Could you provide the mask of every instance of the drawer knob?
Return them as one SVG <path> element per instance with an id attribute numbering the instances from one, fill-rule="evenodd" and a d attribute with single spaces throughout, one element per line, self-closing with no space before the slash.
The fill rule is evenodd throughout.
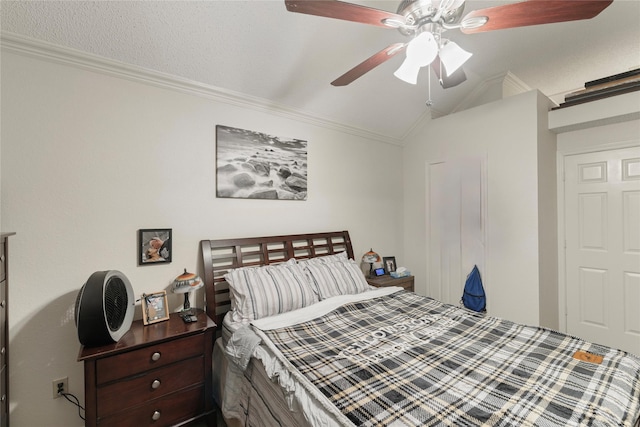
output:
<path id="1" fill-rule="evenodd" d="M 154 361 L 158 361 L 160 359 L 161 355 L 161 353 L 159 352 L 154 352 L 151 357 L 151 360 Z"/>
<path id="2" fill-rule="evenodd" d="M 151 385 L 152 389 L 156 389 L 160 387 L 161 383 L 161 381 L 157 379 L 153 381 Z"/>
<path id="3" fill-rule="evenodd" d="M 6 351 L 5 347 L 2 347 L 1 351 L 0 349 L 0 355 L 4 355 Z"/>
<path id="4" fill-rule="evenodd" d="M 156 420 L 160 419 L 161 414 L 160 412 L 156 410 L 156 412 L 155 410 L 152 416 L 152 420 L 154 421 L 158 421 Z"/>
<path id="5" fill-rule="evenodd" d="M 5 255 L 3 254 L 4 255 L 0 255 L 0 262 L 4 263 L 5 261 Z"/>
<path id="6" fill-rule="evenodd" d="M 0 307 L 3 308 L 4 308 L 6 304 L 5 301 L 6 300 L 2 300 L 0 303 Z"/>
<path id="7" fill-rule="evenodd" d="M 1 402 L 4 402 L 6 399 L 6 395 L 7 394 L 3 395 L 2 396 L 0 399 Z"/>

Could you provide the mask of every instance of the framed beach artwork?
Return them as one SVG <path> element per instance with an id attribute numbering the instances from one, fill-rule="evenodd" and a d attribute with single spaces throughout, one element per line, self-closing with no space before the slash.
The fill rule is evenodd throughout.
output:
<path id="1" fill-rule="evenodd" d="M 249 130 L 216 125 L 216 197 L 223 198 L 289 200 L 307 200 L 307 141 L 295 138 L 282 137 Z"/>

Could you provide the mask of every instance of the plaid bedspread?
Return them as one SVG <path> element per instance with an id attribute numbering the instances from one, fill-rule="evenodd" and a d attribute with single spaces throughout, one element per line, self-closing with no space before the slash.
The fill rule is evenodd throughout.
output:
<path id="1" fill-rule="evenodd" d="M 408 292 L 399 292 L 385 297 L 345 305 L 321 317 L 293 326 L 258 332 L 283 360 L 287 360 L 356 426 L 632 426 L 640 415 L 640 359 L 625 352 L 594 344 L 546 329 L 520 325 L 501 319 L 485 316 Z M 575 352 L 585 352 L 589 361 L 574 358 Z"/>

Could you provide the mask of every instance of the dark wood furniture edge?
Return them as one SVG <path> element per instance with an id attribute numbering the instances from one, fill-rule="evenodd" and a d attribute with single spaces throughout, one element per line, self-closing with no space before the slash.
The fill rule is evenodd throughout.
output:
<path id="1" fill-rule="evenodd" d="M 9 347 L 9 312 L 8 314 L 9 306 L 9 247 L 8 243 L 3 243 L 5 246 L 4 258 L 3 262 L 5 270 L 5 279 L 6 283 L 5 296 L 5 317 L 6 315 L 4 326 L 5 341 L 4 345 L 5 355 L 4 357 L 5 361 L 5 371 L 4 375 L 5 381 L 4 387 L 5 401 L 1 404 L 5 405 L 6 413 L 6 421 L 7 427 L 10 423 L 9 420 L 10 412 L 10 395 L 9 366 L 10 362 Z M 8 237 L 15 235 L 17 232 L 0 232 L 0 238 L 3 242 L 8 242 Z"/>
<path id="2" fill-rule="evenodd" d="M 348 258 L 354 258 L 353 248 L 348 231 L 335 231 L 315 233 L 213 240 L 201 240 L 201 248 L 203 259 L 205 290 L 205 305 L 207 314 L 221 330 L 223 317 L 230 308 L 230 302 L 227 285 L 223 276 L 229 269 L 250 266 L 260 266 L 283 262 L 292 258 L 305 259 L 335 254 L 346 250 Z M 227 251 L 227 254 L 217 254 L 216 251 Z M 227 261 L 221 265 L 217 263 L 221 261 Z"/>
<path id="3" fill-rule="evenodd" d="M 95 390 L 97 386 L 96 379 L 97 361 L 102 358 L 108 357 L 146 347 L 149 343 L 160 344 L 176 339 L 204 333 L 205 338 L 204 361 L 204 366 L 212 366 L 213 349 L 216 328 L 211 318 L 203 310 L 198 310 L 198 322 L 187 324 L 182 321 L 177 313 L 170 313 L 170 320 L 149 325 L 143 325 L 141 320 L 134 321 L 131 328 L 120 341 L 102 346 L 90 347 L 85 347 L 81 345 L 77 360 L 84 362 L 85 394 L 85 417 L 87 425 L 93 425 L 97 419 L 97 393 L 87 393 L 87 390 Z M 210 377 L 204 379 L 204 411 L 196 417 L 186 420 L 177 425 L 186 425 L 204 419 L 207 425 L 215 427 L 217 423 L 217 409 L 213 401 L 213 382 Z M 158 329 L 158 334 L 152 333 L 153 329 Z M 161 338 L 156 337 L 163 334 L 167 336 Z M 167 327 L 171 328 L 167 331 Z"/>
<path id="4" fill-rule="evenodd" d="M 129 338 L 134 334 L 133 328 L 139 328 L 138 335 L 141 331 L 155 329 L 165 329 L 165 322 L 160 322 L 149 325 L 142 325 L 141 321 L 137 320 L 132 324 L 132 328 L 117 342 L 112 343 L 101 346 L 87 347 L 81 345 L 79 351 L 77 361 L 81 362 L 89 359 L 110 356 L 121 353 L 130 351 L 147 346 L 148 342 L 137 337 L 135 342 L 131 342 Z M 174 330 L 172 333 L 161 339 L 153 339 L 153 342 L 162 343 L 173 339 L 178 336 L 180 337 L 202 333 L 205 329 L 215 327 L 210 318 L 189 324 L 184 323 L 179 317 L 179 313 L 171 313 L 168 322 L 185 327 L 180 331 Z"/>

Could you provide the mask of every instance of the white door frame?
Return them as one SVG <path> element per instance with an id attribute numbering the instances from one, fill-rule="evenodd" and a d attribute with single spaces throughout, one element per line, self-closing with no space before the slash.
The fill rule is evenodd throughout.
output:
<path id="1" fill-rule="evenodd" d="M 585 146 L 584 148 L 563 150 L 558 149 L 557 154 L 557 193 L 558 223 L 558 296 L 559 322 L 559 328 L 560 332 L 567 333 L 567 323 L 566 319 L 567 313 L 566 286 L 567 288 L 566 275 L 565 236 L 565 210 L 564 205 L 565 201 L 564 182 L 565 171 L 564 169 L 565 157 L 573 155 L 614 150 L 619 149 L 637 147 L 640 142 L 639 140 L 626 140 L 622 141 Z"/>

